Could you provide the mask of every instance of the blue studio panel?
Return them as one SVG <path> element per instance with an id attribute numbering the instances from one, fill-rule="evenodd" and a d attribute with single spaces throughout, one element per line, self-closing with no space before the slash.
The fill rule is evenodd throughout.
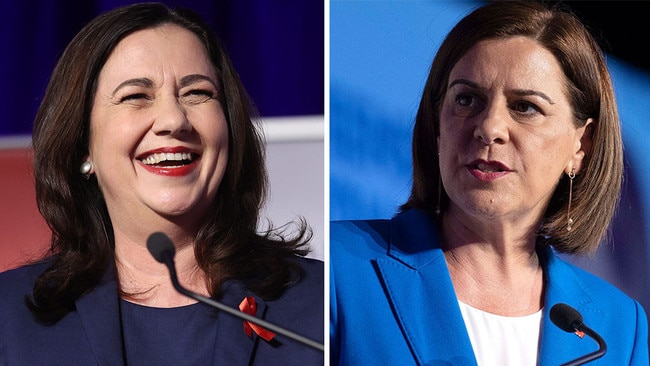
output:
<path id="1" fill-rule="evenodd" d="M 261 115 L 266 117 L 312 115 L 322 115 L 324 111 L 324 2 L 295 0 L 280 1 L 250 0 L 163 0 L 162 2 L 174 7 L 180 6 L 192 9 L 201 15 L 223 41 L 246 87 Z M 100 13 L 119 6 L 140 2 L 132 0 L 55 1 L 43 0 L 22 1 L 1 1 L 0 6 L 0 101 L 0 137 L 10 135 L 27 135 L 31 133 L 32 123 L 52 70 L 66 45 L 85 24 Z"/>

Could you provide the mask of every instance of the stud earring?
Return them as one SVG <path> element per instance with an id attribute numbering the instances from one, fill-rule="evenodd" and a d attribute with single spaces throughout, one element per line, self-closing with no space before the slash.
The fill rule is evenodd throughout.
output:
<path id="1" fill-rule="evenodd" d="M 567 231 L 572 231 L 572 226 L 574 222 L 574 221 L 571 217 L 571 207 L 572 197 L 573 185 L 573 181 L 575 177 L 575 168 L 572 168 L 571 172 L 568 174 L 569 180 L 569 196 L 567 214 Z"/>
<path id="2" fill-rule="evenodd" d="M 91 178 L 90 177 L 90 173 L 93 167 L 93 166 L 92 162 L 88 161 L 84 161 L 81 165 L 80 170 L 81 174 L 87 179 Z"/>

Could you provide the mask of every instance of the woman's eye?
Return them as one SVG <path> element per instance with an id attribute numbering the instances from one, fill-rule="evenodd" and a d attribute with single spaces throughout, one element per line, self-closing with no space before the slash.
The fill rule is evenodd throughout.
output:
<path id="1" fill-rule="evenodd" d="M 202 95 L 212 97 L 213 95 L 213 93 L 211 91 L 207 90 L 193 90 L 188 93 L 188 94 L 193 95 Z"/>
<path id="2" fill-rule="evenodd" d="M 538 107 L 531 103 L 525 102 L 515 102 L 511 107 L 515 112 L 523 114 L 530 114 L 539 113 L 540 109 Z"/>
<path id="3" fill-rule="evenodd" d="M 466 95 L 463 94 L 456 96 L 456 104 L 463 107 L 468 107 L 472 105 L 474 101 L 474 97 L 470 95 Z"/>
<path id="4" fill-rule="evenodd" d="M 484 103 L 482 99 L 475 95 L 471 94 L 463 93 L 455 95 L 453 101 L 454 105 L 453 110 L 456 115 L 464 118 L 473 116 L 479 113 L 484 107 Z"/>
<path id="5" fill-rule="evenodd" d="M 120 102 L 135 101 L 142 99 L 149 99 L 147 95 L 143 93 L 133 93 L 135 94 L 130 94 L 123 96 L 120 100 Z"/>
<path id="6" fill-rule="evenodd" d="M 197 104 L 213 99 L 215 95 L 213 91 L 207 90 L 199 89 L 195 89 L 187 92 L 180 97 L 188 103 L 193 104 Z"/>

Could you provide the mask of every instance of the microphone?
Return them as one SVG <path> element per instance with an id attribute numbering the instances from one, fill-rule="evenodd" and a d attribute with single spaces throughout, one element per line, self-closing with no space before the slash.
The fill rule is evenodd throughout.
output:
<path id="1" fill-rule="evenodd" d="M 595 340 L 599 346 L 598 350 L 564 364 L 561 366 L 568 366 L 581 365 L 585 363 L 601 357 L 606 353 L 607 347 L 602 337 L 593 330 L 584 324 L 580 313 L 572 307 L 563 303 L 558 303 L 553 306 L 550 311 L 550 319 L 556 326 L 565 331 L 570 333 L 574 333 L 581 338 L 586 334 Z"/>
<path id="2" fill-rule="evenodd" d="M 173 286 L 180 293 L 222 311 L 277 333 L 321 351 L 324 351 L 324 345 L 264 320 L 240 311 L 193 292 L 180 285 L 174 263 L 175 248 L 170 238 L 162 232 L 155 232 L 148 237 L 147 242 L 147 247 L 152 256 L 159 262 L 165 264 L 168 268 Z"/>

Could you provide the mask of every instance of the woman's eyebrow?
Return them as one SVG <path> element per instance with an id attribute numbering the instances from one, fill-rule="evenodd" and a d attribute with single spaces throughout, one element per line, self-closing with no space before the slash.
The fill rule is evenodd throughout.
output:
<path id="1" fill-rule="evenodd" d="M 152 80 L 148 78 L 133 78 L 135 79 L 130 79 L 125 81 L 121 83 L 113 90 L 112 95 L 113 96 L 122 88 L 128 86 L 138 86 L 147 88 L 151 88 L 155 85 L 154 84 Z"/>
<path id="2" fill-rule="evenodd" d="M 516 89 L 512 91 L 515 95 L 522 96 L 537 96 L 548 101 L 549 104 L 554 105 L 555 103 L 548 95 L 540 91 L 527 89 Z"/>
<path id="3" fill-rule="evenodd" d="M 199 74 L 191 74 L 185 76 L 181 78 L 180 83 L 180 87 L 185 87 L 201 81 L 207 81 L 211 83 L 216 89 L 218 87 L 217 86 L 215 82 L 209 77 L 205 75 Z"/>
<path id="4" fill-rule="evenodd" d="M 485 88 L 482 88 L 476 83 L 472 81 L 465 79 L 459 78 L 461 79 L 456 79 L 451 82 L 448 86 L 448 88 L 450 88 L 458 84 L 466 85 L 470 87 L 475 89 L 479 89 L 483 90 Z"/>

